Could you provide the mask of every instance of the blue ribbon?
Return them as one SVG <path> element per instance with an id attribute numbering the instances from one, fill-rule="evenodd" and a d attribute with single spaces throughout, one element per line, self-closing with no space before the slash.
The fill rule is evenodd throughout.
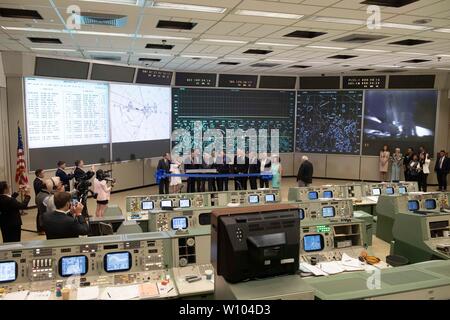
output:
<path id="1" fill-rule="evenodd" d="M 259 177 L 264 180 L 271 180 L 273 176 L 272 173 L 259 173 L 237 174 L 197 174 L 199 173 L 193 174 L 173 174 L 167 173 L 163 170 L 157 170 L 155 173 L 156 183 L 157 181 L 158 185 L 161 179 L 165 179 L 171 177 L 175 177 L 198 178 L 203 179 L 220 178 L 229 178 L 229 179 L 249 177 Z"/>

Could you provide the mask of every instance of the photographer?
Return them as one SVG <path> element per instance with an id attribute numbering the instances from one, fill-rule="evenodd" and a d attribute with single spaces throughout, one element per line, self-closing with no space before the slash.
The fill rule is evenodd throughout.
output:
<path id="1" fill-rule="evenodd" d="M 89 217 L 87 206 L 87 198 L 89 193 L 94 194 L 94 193 L 90 188 L 93 184 L 89 181 L 95 174 L 95 167 L 93 164 L 90 171 L 86 172 L 81 168 L 84 166 L 84 161 L 82 160 L 75 161 L 76 168 L 74 171 L 74 176 L 76 181 L 75 185 L 75 189 L 77 190 L 77 198 L 79 202 L 83 205 L 83 210 L 82 214 L 87 220 Z"/>
<path id="2" fill-rule="evenodd" d="M 94 180 L 94 192 L 97 196 L 96 201 L 97 199 L 96 217 L 103 217 L 109 201 L 111 192 L 113 186 L 115 181 L 108 176 L 104 171 L 100 169 L 96 173 L 96 177 Z M 108 181 L 111 181 L 111 186 L 108 186 Z"/>
<path id="3" fill-rule="evenodd" d="M 16 192 L 11 195 L 11 189 L 9 184 L 5 181 L 0 181 L 0 226 L 4 243 L 9 242 L 21 242 L 21 230 L 22 220 L 20 211 L 26 209 L 31 198 L 28 186 L 20 186 L 20 192 L 23 196 L 23 201 L 21 202 L 16 199 L 20 194 Z"/>

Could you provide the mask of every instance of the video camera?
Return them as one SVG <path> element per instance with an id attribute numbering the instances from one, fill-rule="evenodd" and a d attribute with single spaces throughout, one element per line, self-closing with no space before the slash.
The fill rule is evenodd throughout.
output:
<path id="1" fill-rule="evenodd" d="M 112 170 L 98 170 L 96 174 L 96 176 L 97 180 L 101 181 L 104 180 L 112 183 L 112 184 L 116 183 L 116 179 L 112 178 L 111 174 Z"/>

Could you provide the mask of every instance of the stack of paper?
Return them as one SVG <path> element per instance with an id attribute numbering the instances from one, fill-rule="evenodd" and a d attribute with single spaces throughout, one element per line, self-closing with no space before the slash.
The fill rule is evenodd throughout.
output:
<path id="1" fill-rule="evenodd" d="M 341 263 L 334 261 L 330 261 L 332 262 L 322 262 L 318 264 L 319 268 L 324 272 L 328 274 L 335 274 L 344 272 L 346 270 L 339 264 Z"/>
<path id="2" fill-rule="evenodd" d="M 132 299 L 139 298 L 140 294 L 138 285 L 130 285 L 130 286 L 108 287 L 106 289 L 106 299 L 115 300 L 128 300 Z"/>
<path id="3" fill-rule="evenodd" d="M 319 268 L 308 263 L 302 263 L 304 262 L 300 263 L 300 270 L 306 272 L 311 273 L 316 276 L 327 276 L 328 274 L 324 272 Z"/>
<path id="4" fill-rule="evenodd" d="M 13 292 L 6 294 L 3 298 L 3 300 L 25 300 L 30 291 L 26 290 L 24 291 Z"/>
<path id="5" fill-rule="evenodd" d="M 29 292 L 27 299 L 28 300 L 49 300 L 50 296 L 51 296 L 51 292 L 49 291 L 41 291 L 35 292 L 31 291 L 33 292 Z"/>
<path id="6" fill-rule="evenodd" d="M 139 285 L 139 291 L 140 297 L 146 297 L 144 298 L 150 297 L 154 297 L 159 295 L 159 293 L 157 285 L 154 283 L 145 283 Z"/>
<path id="7" fill-rule="evenodd" d="M 346 271 L 358 271 L 365 270 L 365 267 L 362 262 L 358 259 L 353 258 L 348 255 L 345 252 L 342 256 L 341 261 L 341 265 L 345 270 Z"/>

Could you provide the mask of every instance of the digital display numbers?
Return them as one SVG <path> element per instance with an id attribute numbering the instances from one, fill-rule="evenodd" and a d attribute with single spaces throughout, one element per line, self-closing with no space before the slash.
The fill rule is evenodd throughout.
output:
<path id="1" fill-rule="evenodd" d="M 180 73 L 176 72 L 176 78 L 175 82 L 176 86 L 184 86 L 205 87 L 215 87 L 216 85 L 216 74 L 200 73 Z"/>
<path id="2" fill-rule="evenodd" d="M 172 78 L 173 74 L 172 72 L 155 70 L 145 69 L 138 69 L 137 80 L 136 78 L 136 83 L 149 84 L 166 85 L 170 85 L 171 83 Z"/>
<path id="3" fill-rule="evenodd" d="M 224 74 L 220 74 L 219 77 L 219 87 L 229 87 L 250 88 L 256 88 L 258 76 L 254 75 L 246 75 Z"/>
<path id="4" fill-rule="evenodd" d="M 343 76 L 343 89 L 375 89 L 379 88 L 384 89 L 386 85 L 386 76 Z"/>
<path id="5" fill-rule="evenodd" d="M 322 233 L 329 233 L 331 230 L 332 229 L 328 226 L 324 225 L 318 225 L 316 228 L 317 232 Z"/>

